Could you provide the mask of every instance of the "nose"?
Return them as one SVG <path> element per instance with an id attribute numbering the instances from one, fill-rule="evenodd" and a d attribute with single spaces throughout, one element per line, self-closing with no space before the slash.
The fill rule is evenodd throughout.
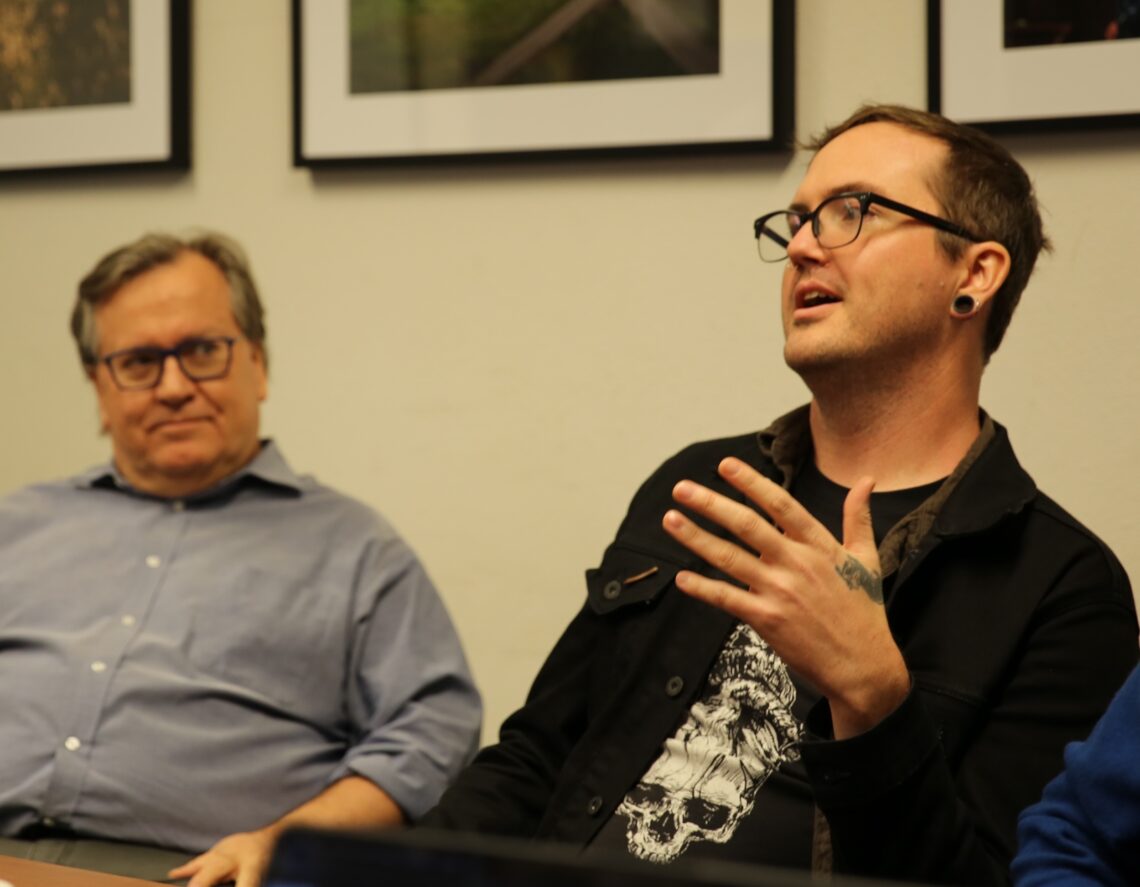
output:
<path id="1" fill-rule="evenodd" d="M 195 394 L 195 383 L 185 375 L 177 359 L 172 353 L 165 358 L 161 375 L 158 383 L 155 388 L 155 396 L 160 400 L 167 403 L 180 404 L 190 400 Z"/>
<path id="2" fill-rule="evenodd" d="M 812 224 L 808 222 L 800 226 L 789 242 L 787 250 L 789 260 L 797 266 L 809 262 L 822 262 L 824 258 L 824 251 L 814 233 Z"/>

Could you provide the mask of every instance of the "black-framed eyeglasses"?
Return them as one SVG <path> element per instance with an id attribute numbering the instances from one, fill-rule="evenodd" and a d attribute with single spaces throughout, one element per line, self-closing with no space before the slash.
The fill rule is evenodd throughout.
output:
<path id="1" fill-rule="evenodd" d="M 848 245 L 857 239 L 861 231 L 863 220 L 873 203 L 901 213 L 938 229 L 975 242 L 985 239 L 950 221 L 872 192 L 845 192 L 831 196 L 819 204 L 814 211 L 781 210 L 765 214 L 754 221 L 754 231 L 761 259 L 767 262 L 779 262 L 786 259 L 788 246 L 795 234 L 810 221 L 812 234 L 823 248 L 832 249 Z"/>
<path id="2" fill-rule="evenodd" d="M 172 348 L 142 347 L 121 350 L 103 356 L 99 360 L 106 365 L 116 386 L 122 390 L 143 390 L 153 388 L 160 384 L 168 357 L 176 359 L 183 374 L 195 381 L 218 379 L 227 375 L 231 365 L 233 344 L 237 340 L 232 337 L 196 337 L 182 341 Z"/>

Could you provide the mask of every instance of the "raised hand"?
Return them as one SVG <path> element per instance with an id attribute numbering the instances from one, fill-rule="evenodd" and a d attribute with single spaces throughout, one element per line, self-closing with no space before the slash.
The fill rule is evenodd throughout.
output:
<path id="1" fill-rule="evenodd" d="M 681 481 L 674 489 L 675 501 L 726 529 L 736 540 L 724 539 L 707 532 L 678 510 L 667 511 L 662 523 L 668 533 L 715 568 L 739 581 L 745 588 L 685 570 L 676 576 L 677 586 L 687 594 L 726 611 L 752 626 L 788 665 L 815 685 L 829 701 L 836 738 L 844 738 L 870 729 L 896 708 L 909 692 L 910 681 L 904 660 L 890 633 L 883 604 L 881 577 L 870 517 L 871 478 L 861 479 L 851 490 L 844 505 L 844 539 L 841 544 L 786 491 L 739 460 L 730 458 L 718 465 L 719 474 L 767 516 L 691 481 Z"/>

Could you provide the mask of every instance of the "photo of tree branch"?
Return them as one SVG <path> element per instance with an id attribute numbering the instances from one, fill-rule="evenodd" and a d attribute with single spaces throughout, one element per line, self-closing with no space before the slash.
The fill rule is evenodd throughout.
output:
<path id="1" fill-rule="evenodd" d="M 130 102 L 130 13 L 128 0 L 0 0 L 0 111 L 18 111 L 47 108 L 121 103 Z"/>
<path id="2" fill-rule="evenodd" d="M 350 91 L 355 94 L 384 92 L 716 74 L 720 67 L 720 0 L 350 0 Z"/>

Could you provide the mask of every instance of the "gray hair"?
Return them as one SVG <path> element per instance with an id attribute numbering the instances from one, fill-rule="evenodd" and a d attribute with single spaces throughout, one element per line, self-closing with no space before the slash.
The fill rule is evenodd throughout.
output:
<path id="1" fill-rule="evenodd" d="M 83 365 L 90 369 L 98 360 L 99 345 L 94 310 L 132 279 L 158 266 L 175 261 L 183 252 L 195 252 L 212 262 L 223 274 L 229 285 L 232 310 L 238 326 L 244 336 L 260 349 L 266 368 L 268 364 L 264 312 L 246 255 L 237 241 L 217 232 L 204 231 L 185 237 L 162 233 L 149 233 L 105 255 L 79 283 L 77 300 L 72 312 L 70 325 Z"/>

